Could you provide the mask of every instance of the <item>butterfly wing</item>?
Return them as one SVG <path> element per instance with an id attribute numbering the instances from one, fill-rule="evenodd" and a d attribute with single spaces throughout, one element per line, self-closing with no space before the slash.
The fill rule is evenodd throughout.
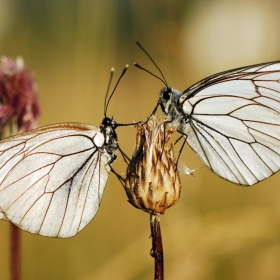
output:
<path id="1" fill-rule="evenodd" d="M 53 237 L 61 237 L 65 238 L 73 236 L 85 227 L 93 218 L 98 210 L 106 183 L 110 172 L 109 164 L 111 157 L 104 148 L 104 136 L 99 129 L 94 126 L 76 123 L 67 123 L 43 127 L 26 133 L 14 136 L 0 142 L 0 218 L 10 221 L 22 229 L 32 233 Z"/>
<path id="2" fill-rule="evenodd" d="M 219 176 L 234 183 L 242 185 L 252 185 L 265 179 L 277 172 L 280 168 L 280 62 L 278 61 L 226 71 L 209 77 L 192 86 L 179 96 L 178 106 L 184 117 L 177 129 L 186 136 L 186 140 L 190 146 L 196 153 L 207 167 Z"/>

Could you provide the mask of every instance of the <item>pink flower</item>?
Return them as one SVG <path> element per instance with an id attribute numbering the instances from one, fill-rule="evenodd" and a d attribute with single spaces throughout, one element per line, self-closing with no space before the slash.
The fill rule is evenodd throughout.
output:
<path id="1" fill-rule="evenodd" d="M 34 79 L 33 74 L 24 67 L 23 60 L 19 58 L 15 61 L 6 57 L 0 57 L 0 136 L 2 139 L 3 132 L 10 125 L 15 125 L 18 131 L 26 131 L 36 127 L 38 118 L 40 111 L 37 98 L 37 85 Z"/>

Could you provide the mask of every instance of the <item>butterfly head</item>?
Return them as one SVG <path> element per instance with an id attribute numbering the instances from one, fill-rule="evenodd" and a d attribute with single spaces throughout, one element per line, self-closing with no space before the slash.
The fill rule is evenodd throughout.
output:
<path id="1" fill-rule="evenodd" d="M 106 138 L 106 143 L 109 143 L 109 140 L 114 139 L 117 141 L 117 136 L 115 130 L 117 126 L 117 123 L 111 118 L 105 117 L 102 122 L 100 126 L 100 130 L 105 134 Z"/>
<path id="2" fill-rule="evenodd" d="M 162 89 L 160 93 L 160 97 L 158 103 L 160 106 L 163 112 L 167 117 L 174 127 L 178 126 L 181 121 L 183 117 L 182 113 L 178 110 L 177 102 L 181 94 L 179 91 L 169 87 L 166 87 Z"/>
<path id="3" fill-rule="evenodd" d="M 163 112 L 164 113 L 168 115 L 170 110 L 172 100 L 173 92 L 172 88 L 166 87 L 160 91 L 159 103 Z"/>
<path id="4" fill-rule="evenodd" d="M 163 103 L 167 103 L 170 99 L 173 94 L 173 92 L 171 88 L 167 87 L 166 87 L 162 89 L 160 93 L 160 101 Z"/>
<path id="5" fill-rule="evenodd" d="M 111 118 L 105 117 L 102 122 L 101 125 L 105 128 L 109 127 L 115 129 L 117 126 L 116 122 L 112 119 L 114 118 Z"/>

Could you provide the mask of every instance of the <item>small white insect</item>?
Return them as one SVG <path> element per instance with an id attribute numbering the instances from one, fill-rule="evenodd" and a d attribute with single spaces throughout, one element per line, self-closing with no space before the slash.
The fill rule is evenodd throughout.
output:
<path id="1" fill-rule="evenodd" d="M 185 163 L 181 162 L 179 162 L 179 164 L 178 169 L 180 174 L 189 175 L 190 175 L 194 176 L 193 172 L 197 171 L 198 170 L 202 168 L 192 169 L 190 169 Z"/>
<path id="2" fill-rule="evenodd" d="M 167 86 L 161 90 L 157 107 L 161 106 L 163 113 L 167 116 L 170 123 L 185 137 L 186 141 L 207 167 L 217 175 L 231 182 L 241 185 L 253 185 L 275 174 L 280 168 L 280 61 L 274 61 L 225 71 L 211 76 L 200 81 L 182 92 L 169 87 L 163 75 L 163 80 L 152 73 Z M 150 58 L 146 51 L 138 44 Z M 143 68 L 136 64 L 139 68 Z"/>
<path id="3" fill-rule="evenodd" d="M 67 238 L 76 234 L 86 226 L 96 214 L 99 208 L 106 183 L 111 170 L 111 163 L 116 159 L 118 147 L 115 130 L 118 125 L 113 119 L 106 117 L 106 110 L 114 89 L 106 105 L 107 92 L 105 99 L 104 111 L 105 117 L 99 127 L 80 123 L 65 123 L 47 126 L 7 138 L 0 142 L 0 219 L 6 220 L 29 232 L 46 236 Z M 116 87 L 127 68 L 125 68 L 117 83 Z"/>

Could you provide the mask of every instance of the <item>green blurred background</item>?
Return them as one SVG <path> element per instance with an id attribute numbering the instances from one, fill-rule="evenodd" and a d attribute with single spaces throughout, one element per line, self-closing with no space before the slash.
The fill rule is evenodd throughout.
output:
<path id="1" fill-rule="evenodd" d="M 280 59 L 280 1 L 238 0 L 234 1 L 210 0 L 173 0 L 151 1 L 105 0 L 101 1 L 55 0 L 0 0 L 0 54 L 12 57 L 22 56 L 29 68 L 34 69 L 38 81 L 41 109 L 40 125 L 62 122 L 75 121 L 99 125 L 103 116 L 103 104 L 111 66 L 116 68 L 115 81 L 127 62 L 130 66 L 110 104 L 108 114 L 121 123 L 144 120 L 155 106 L 159 91 L 164 86 L 158 80 L 131 65 L 135 61 L 156 73 L 155 68 L 135 44 L 136 39 L 142 43 L 163 71 L 169 84 L 180 90 L 211 74 L 236 67 Z M 165 255 L 165 279 L 207 280 L 212 279 L 280 279 L 280 197 L 279 174 L 253 187 L 243 188 L 222 180 L 203 167 L 195 172 L 195 176 L 182 175 L 183 190 L 180 201 L 162 216 L 161 221 Z M 151 246 L 149 226 L 149 215 L 134 208 L 128 203 L 123 188 L 112 174 L 109 179 L 98 215 L 82 232 L 70 239 L 53 239 L 22 232 L 22 279 L 67 279 L 71 280 L 106 279 L 153 279 L 153 260 L 149 254 Z M 0 279 L 9 279 L 9 223 L 0 222 Z M 119 144 L 128 155 L 132 155 L 135 136 L 135 128 L 118 128 Z M 181 161 L 191 168 L 199 168 L 203 165 L 189 149 L 185 149 Z M 120 173 L 126 172 L 120 155 L 113 167 Z"/>

